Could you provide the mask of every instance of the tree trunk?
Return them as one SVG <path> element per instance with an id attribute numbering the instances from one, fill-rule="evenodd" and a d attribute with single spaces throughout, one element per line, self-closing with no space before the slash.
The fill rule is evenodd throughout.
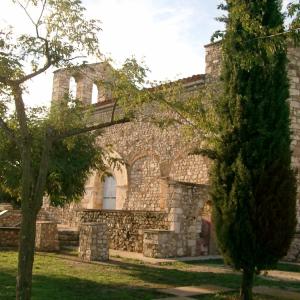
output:
<path id="1" fill-rule="evenodd" d="M 254 275 L 254 271 L 252 270 L 245 270 L 247 269 L 243 270 L 242 281 L 242 283 L 240 293 L 240 299 L 243 300 L 251 300 L 253 299 L 252 294 L 253 281 Z"/>
<path id="2" fill-rule="evenodd" d="M 49 160 L 49 152 L 52 146 L 51 141 L 45 141 L 44 147 L 41 160 L 39 174 L 34 190 L 35 192 L 31 199 L 26 199 L 26 196 L 30 189 L 23 185 L 23 194 L 25 198 L 22 198 L 22 219 L 20 237 L 18 269 L 16 292 L 16 300 L 31 300 L 32 275 L 32 271 L 34 259 L 35 240 L 37 215 L 42 205 L 42 201 L 45 187 Z"/>
<path id="3" fill-rule="evenodd" d="M 34 257 L 35 239 L 36 227 L 37 211 L 26 203 L 24 206 L 22 202 L 22 219 L 20 237 L 19 251 L 18 264 L 18 270 L 16 292 L 16 300 L 31 300 L 32 272 Z"/>

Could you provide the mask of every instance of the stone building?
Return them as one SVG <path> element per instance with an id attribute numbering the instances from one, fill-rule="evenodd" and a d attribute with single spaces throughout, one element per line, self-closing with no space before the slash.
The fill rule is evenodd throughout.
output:
<path id="1" fill-rule="evenodd" d="M 110 172 L 112 175 L 101 180 L 102 174 L 94 172 L 87 181 L 85 195 L 80 204 L 58 210 L 50 207 L 47 208 L 59 222 L 68 226 L 77 226 L 82 222 L 98 222 L 107 224 L 110 238 L 110 248 L 131 251 L 142 252 L 146 256 L 158 257 L 206 255 L 216 253 L 213 230 L 210 217 L 211 204 L 208 196 L 210 160 L 198 155 L 189 155 L 192 145 L 186 142 L 178 128 L 161 129 L 147 122 L 133 121 L 129 123 L 116 125 L 108 128 L 98 140 L 99 146 L 106 147 L 112 145 L 114 156 L 122 159 L 125 163 L 119 168 L 111 168 Z M 109 72 L 104 64 L 93 64 L 85 66 L 79 73 L 61 69 L 54 73 L 53 90 L 53 101 L 57 101 L 70 91 L 70 81 L 73 82 L 73 94 L 85 103 L 94 104 L 95 110 L 93 119 L 98 122 L 105 121 L 110 117 L 114 104 L 108 92 L 103 92 L 96 83 L 98 79 L 107 76 Z M 293 132 L 293 166 L 300 168 L 300 49 L 289 48 L 289 59 L 291 124 Z M 217 80 L 220 72 L 220 43 L 206 45 L 206 70 L 204 75 L 196 75 L 180 80 L 187 92 L 200 87 L 208 81 Z M 298 228 L 289 255 L 291 259 L 300 258 L 300 214 L 298 197 Z"/>

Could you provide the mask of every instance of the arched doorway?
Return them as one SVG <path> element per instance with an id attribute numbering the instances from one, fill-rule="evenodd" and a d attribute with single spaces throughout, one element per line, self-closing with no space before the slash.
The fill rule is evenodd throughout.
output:
<path id="1" fill-rule="evenodd" d="M 116 181 L 114 177 L 112 176 L 106 176 L 104 181 L 103 188 L 103 209 L 113 210 L 116 209 Z"/>

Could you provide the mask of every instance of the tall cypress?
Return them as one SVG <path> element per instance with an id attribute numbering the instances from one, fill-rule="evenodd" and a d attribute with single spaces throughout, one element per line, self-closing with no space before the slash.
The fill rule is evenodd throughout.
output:
<path id="1" fill-rule="evenodd" d="M 283 23 L 284 19 L 281 10 L 281 0 L 227 0 L 225 6 L 228 12 L 225 35 L 222 44 L 223 57 L 221 78 L 224 86 L 224 96 L 220 99 L 217 109 L 221 125 L 220 134 L 215 143 L 215 148 L 218 158 L 212 170 L 212 195 L 214 206 L 214 218 L 219 246 L 226 261 L 238 270 L 242 270 L 241 299 L 252 299 L 253 274 L 276 265 L 277 261 L 287 253 L 296 226 L 296 185 L 295 174 L 291 167 L 289 106 L 287 101 L 289 96 L 287 70 L 287 41 L 284 34 L 278 34 L 284 32 Z"/>

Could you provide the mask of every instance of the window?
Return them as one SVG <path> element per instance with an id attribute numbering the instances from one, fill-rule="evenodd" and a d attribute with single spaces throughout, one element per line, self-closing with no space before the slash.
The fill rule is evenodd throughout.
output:
<path id="1" fill-rule="evenodd" d="M 96 104 L 98 101 L 98 88 L 96 84 L 93 84 L 92 93 L 92 98 L 91 102 L 92 104 Z"/>
<path id="2" fill-rule="evenodd" d="M 112 176 L 107 176 L 105 179 L 103 187 L 103 209 L 107 209 L 111 210 L 116 209 L 116 181 L 114 177 Z"/>
<path id="3" fill-rule="evenodd" d="M 77 85 L 76 81 L 74 77 L 71 77 L 69 83 L 69 94 L 71 98 L 76 98 L 77 90 Z"/>

